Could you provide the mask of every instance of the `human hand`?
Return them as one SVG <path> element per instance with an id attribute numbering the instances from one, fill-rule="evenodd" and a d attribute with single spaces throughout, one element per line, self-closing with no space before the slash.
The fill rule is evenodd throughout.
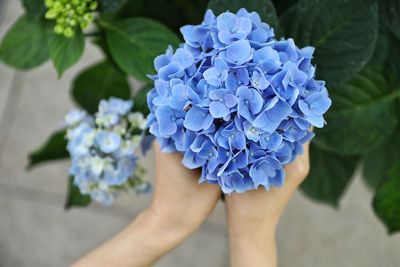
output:
<path id="1" fill-rule="evenodd" d="M 284 210 L 296 189 L 307 176 L 310 168 L 309 157 L 309 142 L 304 147 L 304 154 L 300 156 L 293 162 L 285 166 L 286 178 L 285 184 L 280 188 L 272 188 L 268 191 L 262 188 L 244 193 L 234 193 L 225 197 L 226 203 L 226 211 L 229 230 L 231 258 L 231 266 L 234 267 L 273 267 L 277 266 L 275 238 L 275 234 L 276 226 Z"/>
<path id="2" fill-rule="evenodd" d="M 73 265 L 73 267 L 106 267 L 110 266 L 119 267 L 140 267 L 151 266 L 162 256 L 186 239 L 208 216 L 218 202 L 221 192 L 218 186 L 207 184 L 199 184 L 198 180 L 200 175 L 199 170 L 189 170 L 181 164 L 182 155 L 176 153 L 172 154 L 162 153 L 158 144 L 155 142 L 154 146 L 156 166 L 155 189 L 150 207 L 141 212 L 131 224 L 112 239 L 93 251 Z"/>
<path id="3" fill-rule="evenodd" d="M 154 142 L 156 169 L 155 189 L 153 199 L 149 210 L 154 218 L 166 225 L 172 238 L 179 242 L 186 238 L 190 234 L 199 227 L 202 222 L 207 218 L 216 205 L 221 195 L 221 192 L 218 186 L 205 183 L 199 184 L 200 169 L 191 170 L 182 165 L 182 155 L 178 153 L 165 153 L 161 152 L 159 144 Z"/>

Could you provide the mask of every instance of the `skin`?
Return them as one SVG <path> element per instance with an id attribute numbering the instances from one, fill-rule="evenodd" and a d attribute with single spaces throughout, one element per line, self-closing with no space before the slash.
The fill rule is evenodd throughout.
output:
<path id="1" fill-rule="evenodd" d="M 296 190 L 303 180 L 307 177 L 310 168 L 309 159 L 309 143 L 304 146 L 304 154 L 300 156 L 293 162 L 285 166 L 286 177 L 286 181 L 283 187 L 279 188 L 272 188 L 268 191 L 262 188 L 240 194 L 236 193 L 226 197 L 225 205 L 226 209 L 230 249 L 231 267 L 277 267 L 277 255 L 275 238 L 276 226 L 286 206 Z"/>
<path id="2" fill-rule="evenodd" d="M 146 209 L 127 227 L 109 241 L 94 250 L 71 266 L 76 267 L 100 267 L 104 266 L 125 267 L 140 267 L 151 266 L 161 257 L 180 244 L 204 222 L 219 201 L 221 194 L 219 187 L 215 185 L 198 184 L 199 170 L 189 170 L 181 164 L 182 155 L 176 153 L 170 154 L 160 152 L 159 144 L 155 143 L 156 174 L 154 195 L 151 205 Z M 305 153 L 290 164 L 285 167 L 286 173 L 286 183 L 282 188 L 269 190 L 261 189 L 240 194 L 234 193 L 226 197 L 225 203 L 231 254 L 231 267 L 277 267 L 277 260 L 275 238 L 275 232 L 276 226 L 286 206 L 296 189 L 308 174 L 309 168 L 309 144 L 305 144 Z"/>

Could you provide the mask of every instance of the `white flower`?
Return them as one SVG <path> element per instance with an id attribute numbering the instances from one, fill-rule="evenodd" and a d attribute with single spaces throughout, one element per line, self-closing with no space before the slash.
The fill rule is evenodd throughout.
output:
<path id="1" fill-rule="evenodd" d="M 132 127 L 141 129 L 142 130 L 146 128 L 146 124 L 147 122 L 142 113 L 138 112 L 133 112 L 128 115 L 128 119 L 129 121 L 132 125 Z"/>

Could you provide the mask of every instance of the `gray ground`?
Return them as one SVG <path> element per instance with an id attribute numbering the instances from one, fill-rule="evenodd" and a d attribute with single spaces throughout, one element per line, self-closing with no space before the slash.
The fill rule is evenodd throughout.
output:
<path id="1" fill-rule="evenodd" d="M 38 146 L 51 131 L 55 129 L 65 113 L 73 106 L 68 96 L 69 83 L 77 70 L 100 59 L 100 53 L 94 47 L 88 47 L 82 60 L 60 80 L 56 79 L 56 74 L 50 62 L 28 73 L 18 72 L 0 64 L 0 263 L 0 267 L 25 267 L 66 266 L 83 254 L 109 238 L 131 221 L 149 202 L 149 196 L 124 195 L 111 209 L 96 204 L 86 209 L 77 209 L 67 212 L 62 209 L 65 194 L 68 163 L 60 162 L 40 167 L 29 172 L 24 171 L 27 153 Z M 318 266 L 329 267 L 344 266 L 384 267 L 400 266 L 400 235 L 388 238 L 384 228 L 375 217 L 370 207 L 371 194 L 359 177 L 355 177 L 338 210 L 312 202 L 299 193 L 295 195 L 281 221 L 277 234 L 281 267 L 303 267 Z M 228 266 L 227 236 L 225 231 L 223 206 L 220 204 L 206 223 L 192 237 L 156 265 L 160 267 L 179 266 Z M 0 38 L 22 11 L 18 0 L 6 0 L 0 8 Z M 143 162 L 151 167 L 154 162 L 150 154 Z"/>

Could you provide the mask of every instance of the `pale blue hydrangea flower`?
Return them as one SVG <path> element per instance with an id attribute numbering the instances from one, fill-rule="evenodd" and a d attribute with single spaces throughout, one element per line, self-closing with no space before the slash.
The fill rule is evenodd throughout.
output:
<path id="1" fill-rule="evenodd" d="M 314 51 L 313 47 L 298 48 L 293 39 L 276 39 L 272 28 L 261 20 L 260 16 L 255 12 L 249 12 L 245 9 L 240 9 L 236 14 L 228 12 L 215 16 L 211 10 L 207 11 L 202 24 L 182 26 L 181 32 L 185 41 L 175 52 L 170 46 L 165 54 L 158 56 L 154 62 L 157 74 L 149 76 L 154 80 L 154 88 L 148 93 L 147 100 L 150 111 L 147 122 L 151 133 L 159 140 L 163 152 L 181 152 L 183 156 L 183 164 L 190 169 L 201 168 L 200 182 L 207 182 L 219 185 L 224 193 L 239 192 L 255 189 L 261 186 L 266 189 L 282 186 L 285 178 L 283 165 L 292 162 L 303 150 L 302 145 L 313 137 L 313 133 L 309 130 L 312 126 L 323 127 L 325 123 L 323 116 L 329 108 L 331 104 L 324 82 L 315 80 L 315 68 L 311 62 Z"/>
<path id="2" fill-rule="evenodd" d="M 66 138 L 68 139 L 67 150 L 69 151 L 71 158 L 70 174 L 74 177 L 74 183 L 80 190 L 82 194 L 87 194 L 94 200 L 102 203 L 106 205 L 110 205 L 121 191 L 125 191 L 133 189 L 139 192 L 149 191 L 149 183 L 142 179 L 144 172 L 142 167 L 137 164 L 137 157 L 135 151 L 141 144 L 144 139 L 144 134 L 137 134 L 144 131 L 146 127 L 146 120 L 141 112 L 132 112 L 133 102 L 116 98 L 111 98 L 108 100 L 102 100 L 99 105 L 99 109 L 95 116 L 88 115 L 86 112 L 74 110 L 67 114 L 65 118 L 65 124 L 68 126 Z"/>

